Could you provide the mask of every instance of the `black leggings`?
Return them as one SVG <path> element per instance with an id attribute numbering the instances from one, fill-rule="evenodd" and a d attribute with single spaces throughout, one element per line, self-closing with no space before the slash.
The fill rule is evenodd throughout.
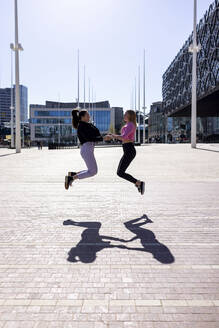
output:
<path id="1" fill-rule="evenodd" d="M 131 143 L 125 143 L 123 144 L 123 148 L 124 154 L 121 159 L 117 170 L 117 175 L 122 178 L 127 180 L 135 184 L 137 181 L 134 177 L 129 174 L 125 173 L 126 170 L 136 155 L 136 151 L 133 143 L 129 142 Z"/>

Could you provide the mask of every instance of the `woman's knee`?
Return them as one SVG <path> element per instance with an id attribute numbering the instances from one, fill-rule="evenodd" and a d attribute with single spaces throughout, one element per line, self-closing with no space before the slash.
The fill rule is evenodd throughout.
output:
<path id="1" fill-rule="evenodd" d="M 117 174 L 119 177 L 123 177 L 124 172 L 120 169 L 117 170 Z"/>
<path id="2" fill-rule="evenodd" d="M 97 175 L 98 171 L 97 167 L 95 168 L 93 168 L 89 170 L 90 175 L 91 177 Z"/>

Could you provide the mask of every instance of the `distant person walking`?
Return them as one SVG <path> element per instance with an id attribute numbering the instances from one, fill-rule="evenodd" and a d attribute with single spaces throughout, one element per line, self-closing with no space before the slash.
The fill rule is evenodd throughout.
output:
<path id="1" fill-rule="evenodd" d="M 40 141 L 37 141 L 37 144 L 38 150 L 41 150 L 41 145 Z"/>
<path id="2" fill-rule="evenodd" d="M 81 146 L 80 153 L 88 169 L 78 172 L 69 172 L 67 177 L 65 175 L 65 189 L 69 189 L 69 186 L 77 179 L 83 179 L 91 177 L 97 174 L 98 170 L 96 160 L 94 155 L 94 151 L 95 143 L 103 140 L 103 138 L 100 133 L 100 132 L 93 124 L 89 123 L 90 119 L 90 116 L 87 110 L 82 110 L 80 111 L 76 109 L 72 111 L 72 123 L 73 127 L 77 130 L 77 135 L 79 139 Z M 105 140 L 109 139 L 109 137 L 106 137 Z"/>
<path id="3" fill-rule="evenodd" d="M 120 161 L 117 171 L 117 175 L 122 178 L 134 184 L 137 188 L 139 192 L 143 195 L 145 191 L 145 182 L 138 180 L 131 175 L 127 173 L 126 172 L 126 171 L 130 164 L 136 156 L 136 152 L 134 144 L 136 129 L 136 113 L 132 110 L 128 110 L 125 112 L 124 119 L 125 123 L 127 123 L 123 127 L 121 131 L 121 135 L 111 134 L 111 138 L 117 139 L 122 141 L 123 151 L 124 153 Z"/>

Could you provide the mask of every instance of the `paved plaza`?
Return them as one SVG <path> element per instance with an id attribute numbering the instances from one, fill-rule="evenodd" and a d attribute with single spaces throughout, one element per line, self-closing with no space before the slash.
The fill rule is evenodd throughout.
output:
<path id="1" fill-rule="evenodd" d="M 78 328 L 219 328 L 219 147 L 215 145 L 199 145 L 200 149 L 191 149 L 190 145 L 161 145 L 155 144 L 137 147 L 137 156 L 129 170 L 133 175 L 146 181 L 146 191 L 144 196 L 140 195 L 134 186 L 116 176 L 116 170 L 122 151 L 122 147 L 95 148 L 99 169 L 98 175 L 90 179 L 75 182 L 67 192 L 64 188 L 64 176 L 68 171 L 83 169 L 84 165 L 78 149 L 58 150 L 47 150 L 27 149 L 16 155 L 12 150 L 0 148 L 0 328 L 45 328 L 49 327 Z"/>

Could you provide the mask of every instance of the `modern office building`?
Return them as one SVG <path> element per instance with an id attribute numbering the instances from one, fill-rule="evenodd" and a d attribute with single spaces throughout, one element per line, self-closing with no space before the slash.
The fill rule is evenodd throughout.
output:
<path id="1" fill-rule="evenodd" d="M 11 120 L 11 88 L 0 88 L 0 125 L 2 125 L 5 123 L 9 123 Z M 27 87 L 20 85 L 20 118 L 21 122 L 27 122 L 28 120 L 28 94 Z M 13 105 L 15 108 L 15 85 L 12 90 L 13 94 Z"/>
<path id="2" fill-rule="evenodd" d="M 11 103 L 11 89 L 9 88 L 0 88 L 0 125 L 4 125 L 4 123 L 10 122 L 11 118 L 11 109 L 10 111 Z"/>
<path id="3" fill-rule="evenodd" d="M 148 119 L 148 123 L 149 139 L 150 142 L 154 141 L 155 142 L 162 142 L 164 143 L 168 141 L 169 134 L 172 132 L 173 128 L 173 118 L 169 117 L 166 116 L 165 113 L 163 109 L 163 103 L 160 101 L 156 102 L 154 102 L 150 107 L 150 111 Z"/>
<path id="4" fill-rule="evenodd" d="M 112 107 L 111 110 L 111 132 L 114 133 L 120 133 L 123 120 L 123 108 L 121 107 Z"/>
<path id="5" fill-rule="evenodd" d="M 210 135 L 218 134 L 219 139 L 219 130 L 217 129 L 219 117 L 219 0 L 215 0 L 211 5 L 197 26 L 197 42 L 201 45 L 201 49 L 198 53 L 197 58 L 197 114 L 198 118 L 197 127 L 197 135 L 203 140 L 210 140 Z M 192 43 L 192 34 L 191 34 L 166 71 L 163 76 L 162 95 L 163 93 L 163 109 L 166 115 L 174 117 L 182 118 L 189 128 L 191 113 L 191 105 L 192 65 L 192 55 L 189 51 L 189 48 Z M 206 121 L 212 126 L 212 130 L 208 129 Z"/>
<path id="6" fill-rule="evenodd" d="M 28 122 L 28 90 L 26 86 L 20 85 L 20 108 L 21 118 L 20 116 L 21 122 Z M 14 96 L 15 94 L 15 86 L 14 88 Z"/>
<path id="7" fill-rule="evenodd" d="M 160 101 L 158 102 L 154 102 L 150 107 L 150 111 L 148 121 L 148 127 L 149 141 L 156 140 L 159 136 L 159 139 L 163 141 L 164 138 L 165 140 L 165 118 L 162 106 L 162 102 Z"/>
<path id="8" fill-rule="evenodd" d="M 44 105 L 38 105 L 30 104 L 30 121 L 31 141 L 33 142 L 42 141 L 45 145 L 51 142 L 66 143 L 71 143 L 76 140 L 76 131 L 72 127 L 72 109 L 77 108 L 78 104 L 76 103 L 62 103 L 50 101 L 46 101 Z M 109 101 L 102 101 L 104 102 L 86 103 L 79 103 L 80 108 L 85 108 L 90 112 L 91 120 L 97 127 L 104 135 L 112 129 L 118 130 L 121 127 L 123 110 L 121 107 L 110 107 Z"/>

